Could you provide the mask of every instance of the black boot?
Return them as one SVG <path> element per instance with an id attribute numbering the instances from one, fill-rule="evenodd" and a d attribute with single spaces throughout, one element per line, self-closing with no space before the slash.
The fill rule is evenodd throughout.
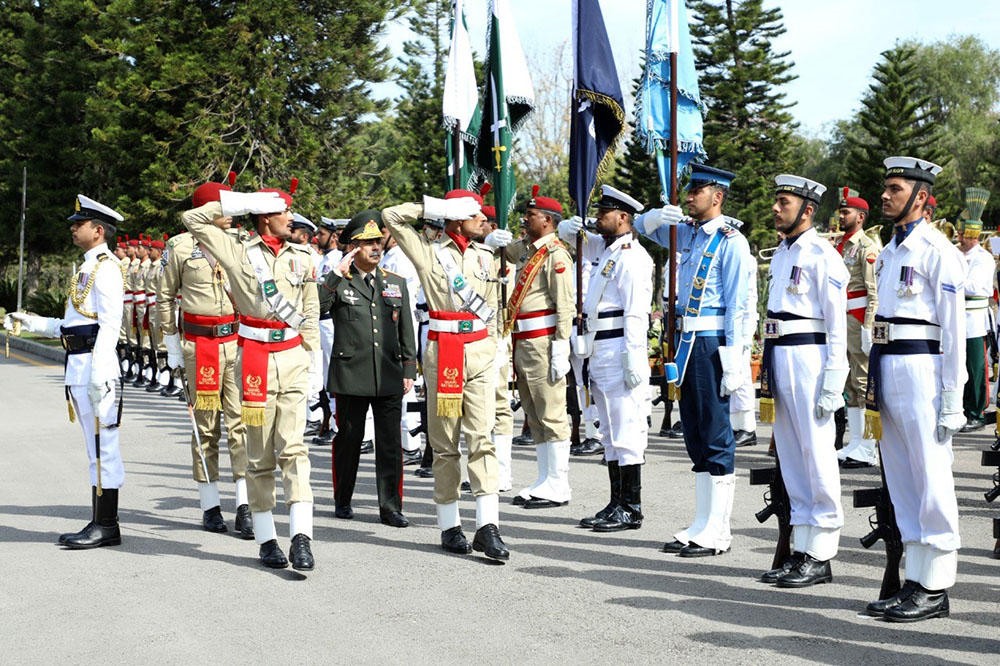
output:
<path id="1" fill-rule="evenodd" d="M 846 408 L 842 407 L 834 413 L 835 433 L 835 449 L 840 451 L 843 447 L 843 441 L 847 425 Z M 852 438 L 854 435 L 852 432 Z"/>
<path id="2" fill-rule="evenodd" d="M 899 622 L 904 623 L 913 622 L 936 617 L 948 617 L 950 613 L 950 608 L 947 590 L 941 590 L 931 591 L 918 584 L 909 597 L 898 604 L 887 608 L 884 613 L 884 619 L 889 622 Z"/>
<path id="3" fill-rule="evenodd" d="M 865 613 L 870 616 L 875 617 L 883 617 L 889 608 L 896 606 L 905 601 L 921 586 L 914 581 L 906 580 L 900 590 L 887 598 L 871 602 L 866 606 Z"/>
<path id="4" fill-rule="evenodd" d="M 247 504 L 240 504 L 237 509 L 236 515 L 235 530 L 242 539 L 249 540 L 254 538 L 254 533 L 252 521 L 252 515 Z"/>
<path id="5" fill-rule="evenodd" d="M 108 546 L 116 546 L 121 544 L 121 536 L 118 521 L 118 489 L 103 489 L 102 495 L 96 497 L 95 521 L 81 534 L 68 537 L 64 542 L 65 547 L 69 549 L 87 549 Z"/>
<path id="6" fill-rule="evenodd" d="M 215 506 L 208 510 L 203 512 L 203 530 L 215 533 L 226 533 L 228 530 L 221 512 L 221 507 Z"/>
<path id="7" fill-rule="evenodd" d="M 92 485 L 92 491 L 91 495 L 92 499 L 92 513 L 90 522 L 80 531 L 73 533 L 65 533 L 60 535 L 58 539 L 58 544 L 63 546 L 68 538 L 78 538 L 83 536 L 86 532 L 92 528 L 96 519 L 96 487 Z"/>
<path id="8" fill-rule="evenodd" d="M 621 503 L 622 495 L 622 480 L 618 461 L 609 461 L 607 466 L 609 479 L 610 491 L 610 499 L 608 505 L 594 515 L 580 520 L 579 527 L 592 528 L 598 523 L 610 517 L 615 507 Z"/>
<path id="9" fill-rule="evenodd" d="M 622 500 L 612 511 L 611 515 L 606 519 L 595 524 L 593 530 L 597 532 L 613 532 L 628 529 L 637 529 L 641 527 L 643 516 L 641 509 L 641 464 L 619 465 L 622 487 Z"/>
<path id="10" fill-rule="evenodd" d="M 304 534 L 299 533 L 293 536 L 291 543 L 290 555 L 290 559 L 293 569 L 301 571 L 310 571 L 314 569 L 315 564 L 314 557 L 311 551 L 310 544 L 310 538 Z"/>
<path id="11" fill-rule="evenodd" d="M 820 561 L 807 554 L 799 553 L 800 559 L 798 564 L 786 573 L 778 577 L 775 582 L 776 586 L 780 588 L 801 588 L 823 583 L 832 582 L 832 573 L 830 560 Z"/>
<path id="12" fill-rule="evenodd" d="M 477 530 L 475 534 L 472 546 L 474 550 L 482 552 L 488 557 L 495 560 L 509 560 L 509 552 L 500 536 L 498 528 L 495 524 L 490 523 L 485 525 Z"/>

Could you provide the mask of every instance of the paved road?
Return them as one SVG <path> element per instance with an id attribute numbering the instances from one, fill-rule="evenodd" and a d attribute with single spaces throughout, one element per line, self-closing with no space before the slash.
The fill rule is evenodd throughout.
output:
<path id="1" fill-rule="evenodd" d="M 315 571 L 308 575 L 260 568 L 254 543 L 200 531 L 197 493 L 190 476 L 186 414 L 181 404 L 129 388 L 121 437 L 127 477 L 121 496 L 122 547 L 66 552 L 53 545 L 58 533 L 81 527 L 90 496 L 79 426 L 67 422 L 59 366 L 15 350 L 9 360 L 0 359 L 3 465 L 8 477 L 0 486 L 0 558 L 7 570 L 0 595 L 0 653 L 8 663 L 94 662 L 215 663 L 329 663 L 343 660 L 367 663 L 664 663 L 678 658 L 690 663 L 969 663 L 997 663 L 1000 652 L 1000 561 L 991 559 L 991 518 L 1000 512 L 982 499 L 989 480 L 978 456 L 992 436 L 962 437 L 955 446 L 963 544 L 950 617 L 901 627 L 858 616 L 865 603 L 876 596 L 883 562 L 881 547 L 865 552 L 856 539 L 868 531 L 867 511 L 849 508 L 833 583 L 803 590 L 775 590 L 753 580 L 771 562 L 775 524 L 759 525 L 752 514 L 762 507 L 761 488 L 748 486 L 747 469 L 768 464 L 763 445 L 739 450 L 733 552 L 716 558 L 685 560 L 659 553 L 657 548 L 692 514 L 692 481 L 682 444 L 652 436 L 643 478 L 646 521 L 641 531 L 601 535 L 575 528 L 576 520 L 606 504 L 606 471 L 595 458 L 572 461 L 573 502 L 560 510 L 527 512 L 502 503 L 502 532 L 513 554 L 508 565 L 446 554 L 439 549 L 429 480 L 415 479 L 407 468 L 405 509 L 414 524 L 403 531 L 380 525 L 374 493 L 372 456 L 363 457 L 353 522 L 333 518 L 329 448 L 312 449 L 313 485 L 316 492 Z M 516 481 L 533 479 L 533 450 L 514 447 Z M 844 473 L 845 505 L 850 489 L 878 484 L 875 469 Z M 234 499 L 232 484 L 223 484 L 224 511 L 231 527 Z M 474 531 L 472 498 L 461 502 L 467 533 Z M 283 547 L 287 548 L 287 515 L 277 515 Z"/>

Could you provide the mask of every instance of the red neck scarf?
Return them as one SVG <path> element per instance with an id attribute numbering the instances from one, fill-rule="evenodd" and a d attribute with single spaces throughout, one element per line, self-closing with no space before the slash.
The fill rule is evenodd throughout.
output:
<path id="1" fill-rule="evenodd" d="M 456 245 L 463 254 L 469 245 L 471 241 L 467 238 L 463 236 L 448 231 L 445 233 L 454 241 Z"/>
<path id="2" fill-rule="evenodd" d="M 845 233 L 841 240 L 838 244 L 836 248 L 839 254 L 843 255 L 844 249 L 847 242 L 851 238 L 859 231 L 861 227 L 859 226 L 849 233 Z"/>
<path id="3" fill-rule="evenodd" d="M 264 234 L 260 234 L 260 237 L 265 245 L 270 249 L 275 256 L 277 255 L 284 244 L 284 240 L 277 237 Z"/>

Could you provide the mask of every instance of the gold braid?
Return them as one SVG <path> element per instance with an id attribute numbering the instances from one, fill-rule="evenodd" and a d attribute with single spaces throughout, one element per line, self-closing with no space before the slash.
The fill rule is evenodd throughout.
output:
<path id="1" fill-rule="evenodd" d="M 100 266 L 100 262 L 107 259 L 107 255 L 101 255 L 98 259 L 98 263 L 90 273 L 82 291 L 78 290 L 76 286 L 77 280 L 75 275 L 72 277 L 69 289 L 69 297 L 72 304 L 77 311 L 86 318 L 97 320 L 98 316 L 97 313 L 86 311 L 81 307 L 89 295 L 93 287 L 95 280 L 97 271 Z"/>

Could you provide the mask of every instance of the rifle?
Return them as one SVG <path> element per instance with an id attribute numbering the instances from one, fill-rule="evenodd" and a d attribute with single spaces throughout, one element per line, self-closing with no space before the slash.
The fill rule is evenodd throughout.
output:
<path id="1" fill-rule="evenodd" d="M 984 494 L 985 500 L 990 504 L 1000 496 L 1000 450 L 990 450 L 988 451 L 982 451 L 981 465 L 985 467 L 997 467 L 998 471 L 992 475 L 993 487 Z"/>
<path id="2" fill-rule="evenodd" d="M 764 493 L 765 507 L 754 515 L 759 523 L 765 523 L 773 514 L 778 522 L 779 532 L 771 568 L 779 568 L 791 555 L 791 542 L 790 503 L 780 470 L 780 465 L 776 456 L 774 468 L 750 468 L 750 485 L 768 485 L 769 489 Z"/>
<path id="3" fill-rule="evenodd" d="M 419 412 L 421 417 L 419 425 L 414 428 L 408 430 L 409 435 L 414 437 L 427 432 L 427 401 L 426 400 L 418 400 L 407 403 L 406 408 L 407 412 Z"/>
<path id="4" fill-rule="evenodd" d="M 321 436 L 326 435 L 330 430 L 330 422 L 332 415 L 332 411 L 330 405 L 330 400 L 329 395 L 325 389 L 319 391 L 319 406 L 322 412 L 322 420 L 318 435 Z"/>
<path id="5" fill-rule="evenodd" d="M 883 468 L 880 461 L 881 487 L 855 490 L 853 494 L 853 504 L 854 508 L 875 507 L 874 517 L 868 518 L 873 530 L 859 540 L 865 549 L 869 549 L 880 539 L 885 543 L 886 563 L 881 585 L 879 599 L 886 599 L 898 592 L 901 587 L 899 572 L 900 563 L 903 553 L 903 546 Z"/>

